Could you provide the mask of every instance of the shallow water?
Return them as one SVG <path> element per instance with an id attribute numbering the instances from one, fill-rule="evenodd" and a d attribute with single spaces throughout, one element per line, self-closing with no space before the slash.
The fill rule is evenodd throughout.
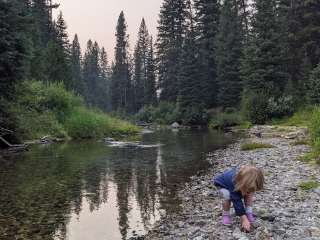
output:
<path id="1" fill-rule="evenodd" d="M 176 132 L 169 130 L 163 131 L 147 132 L 143 135 L 142 140 L 133 144 L 97 142 L 93 141 L 34 146 L 30 151 L 24 154 L 0 158 L 0 239 L 65 240 L 119 240 L 142 235 L 164 214 L 171 214 L 179 210 L 180 199 L 177 194 L 179 188 L 187 182 L 191 176 L 207 169 L 206 154 L 224 146 L 234 141 L 235 137 L 231 135 L 213 131 L 185 130 Z"/>

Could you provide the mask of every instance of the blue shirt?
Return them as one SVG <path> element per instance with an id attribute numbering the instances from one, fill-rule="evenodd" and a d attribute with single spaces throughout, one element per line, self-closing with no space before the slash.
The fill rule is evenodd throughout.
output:
<path id="1" fill-rule="evenodd" d="M 243 197 L 240 191 L 235 191 L 235 185 L 234 180 L 237 173 L 237 168 L 233 168 L 233 169 L 228 170 L 213 179 L 213 183 L 218 187 L 227 189 L 230 193 L 230 199 L 232 202 L 237 216 L 241 216 L 246 214 L 245 208 L 242 199 Z"/>

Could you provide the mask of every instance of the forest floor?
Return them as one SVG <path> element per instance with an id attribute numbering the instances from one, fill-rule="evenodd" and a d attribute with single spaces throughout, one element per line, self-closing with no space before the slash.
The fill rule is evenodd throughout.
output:
<path id="1" fill-rule="evenodd" d="M 160 239 L 169 240 L 187 239 L 202 240 L 208 239 L 225 240 L 237 239 L 242 240 L 278 240 L 282 239 L 299 240 L 311 240 L 320 239 L 320 167 L 299 161 L 300 157 L 311 150 L 309 146 L 303 144 L 302 139 L 307 137 L 307 129 L 292 127 L 256 126 L 248 131 L 248 138 L 244 138 L 226 148 L 208 155 L 208 160 L 212 166 L 206 175 L 192 177 L 191 181 L 183 187 L 179 194 L 182 200 L 182 211 L 177 215 L 164 217 L 148 234 L 145 239 L 156 240 Z M 231 167 L 244 164 L 253 164 L 263 169 L 266 181 L 265 189 L 257 194 L 254 206 L 254 212 L 257 218 L 250 233 L 245 233 L 240 230 L 239 218 L 233 214 L 233 223 L 231 227 L 222 226 L 221 221 L 221 200 L 215 187 L 210 180 L 216 175 Z M 253 143 L 272 144 L 274 148 L 264 148 L 247 151 L 242 151 L 241 146 L 245 143 Z"/>

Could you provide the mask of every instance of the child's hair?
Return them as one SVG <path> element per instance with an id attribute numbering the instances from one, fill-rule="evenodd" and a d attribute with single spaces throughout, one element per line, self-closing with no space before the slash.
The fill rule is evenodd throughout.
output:
<path id="1" fill-rule="evenodd" d="M 259 169 L 253 166 L 242 166 L 237 174 L 235 178 L 235 190 L 243 192 L 250 193 L 262 190 L 264 186 L 264 179 L 263 172 Z"/>

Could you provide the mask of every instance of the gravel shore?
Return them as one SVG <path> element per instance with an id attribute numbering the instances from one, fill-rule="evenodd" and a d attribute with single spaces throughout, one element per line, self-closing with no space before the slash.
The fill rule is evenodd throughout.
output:
<path id="1" fill-rule="evenodd" d="M 269 126 L 256 126 L 249 131 L 249 138 L 242 139 L 227 148 L 208 155 L 208 161 L 212 164 L 206 175 L 192 177 L 192 181 L 183 188 L 179 194 L 183 200 L 181 212 L 174 216 L 163 217 L 144 239 L 151 240 L 162 239 L 166 240 L 186 239 L 203 240 L 207 239 L 222 240 L 229 240 L 233 239 L 246 240 L 254 239 L 259 240 L 283 239 L 298 240 L 311 240 L 320 239 L 320 187 L 307 190 L 301 188 L 299 184 L 311 181 L 320 181 L 320 167 L 298 161 L 298 158 L 310 150 L 308 146 L 292 144 L 299 139 L 306 137 L 306 130 L 292 127 L 283 129 Z M 231 167 L 245 164 L 253 164 L 263 169 L 265 175 L 266 183 L 264 191 L 257 193 L 253 212 L 258 216 L 251 233 L 244 233 L 240 231 L 239 218 L 233 214 L 233 223 L 231 227 L 222 226 L 220 222 L 221 216 L 221 200 L 216 189 L 211 183 L 212 177 Z M 267 148 L 248 151 L 241 151 L 240 146 L 246 142 L 256 142 L 270 144 L 275 148 Z"/>

